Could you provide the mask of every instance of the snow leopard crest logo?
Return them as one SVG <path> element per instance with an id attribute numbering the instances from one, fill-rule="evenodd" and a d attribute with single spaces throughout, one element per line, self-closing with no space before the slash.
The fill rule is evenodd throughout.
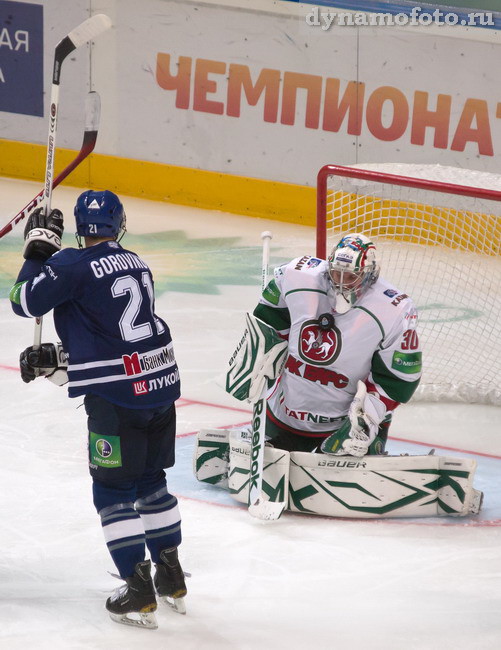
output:
<path id="1" fill-rule="evenodd" d="M 341 334 L 335 325 L 326 330 L 319 326 L 318 320 L 311 320 L 303 323 L 300 332 L 298 350 L 302 359 L 315 365 L 329 365 L 335 361 L 341 352 Z"/>

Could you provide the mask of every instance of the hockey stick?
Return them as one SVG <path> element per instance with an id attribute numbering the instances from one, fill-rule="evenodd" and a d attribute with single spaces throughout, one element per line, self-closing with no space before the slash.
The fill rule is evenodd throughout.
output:
<path id="1" fill-rule="evenodd" d="M 97 138 L 100 114 L 100 98 L 97 92 L 92 91 L 88 93 L 86 100 L 85 113 L 85 127 L 82 145 L 80 150 L 77 155 L 57 176 L 52 184 L 52 189 L 56 188 L 63 181 L 91 154 L 95 147 Z M 45 188 L 44 188 L 0 230 L 0 238 L 12 231 L 15 226 L 32 210 L 40 203 L 44 194 Z"/>
<path id="2" fill-rule="evenodd" d="M 251 464 L 248 512 L 254 517 L 264 520 L 275 520 L 279 518 L 286 506 L 286 502 L 273 502 L 263 498 L 262 488 L 264 464 L 265 432 L 267 395 L 268 389 L 267 381 L 259 398 L 255 403 L 253 407 L 251 454 Z M 262 290 L 266 288 L 267 283 L 269 260 L 269 248 L 272 235 L 268 230 L 261 234 L 263 241 L 262 272 Z"/>
<path id="3" fill-rule="evenodd" d="M 54 163 L 58 113 L 60 77 L 63 62 L 71 52 L 92 40 L 111 27 L 111 19 L 104 14 L 96 14 L 83 22 L 67 34 L 57 45 L 55 49 L 50 104 L 49 129 L 48 128 L 47 151 L 44 192 L 42 199 L 43 212 L 47 215 L 50 213 L 53 184 Z M 37 317 L 35 323 L 34 341 L 33 345 L 34 349 L 40 348 L 42 328 L 42 317 Z"/>

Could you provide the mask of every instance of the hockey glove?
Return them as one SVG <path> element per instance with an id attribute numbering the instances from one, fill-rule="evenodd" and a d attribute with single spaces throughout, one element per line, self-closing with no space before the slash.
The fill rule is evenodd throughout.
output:
<path id="1" fill-rule="evenodd" d="M 22 380 L 26 383 L 33 381 L 38 376 L 44 376 L 57 385 L 61 386 L 68 382 L 67 371 L 67 356 L 62 347 L 61 344 L 43 343 L 40 347 L 35 349 L 31 346 L 25 349 L 20 356 L 20 368 Z"/>
<path id="2" fill-rule="evenodd" d="M 367 453 L 378 432 L 379 426 L 386 413 L 386 407 L 376 394 L 367 394 L 366 385 L 359 380 L 357 387 L 357 392 L 349 408 L 348 418 L 342 425 L 339 430 L 330 436 L 322 443 L 321 448 L 323 453 L 335 455 L 347 455 L 362 457 Z"/>
<path id="3" fill-rule="evenodd" d="M 246 314 L 246 328 L 243 336 L 229 362 L 230 367 L 226 376 L 225 390 L 239 400 L 246 400 L 251 403 L 255 403 L 259 398 L 268 381 L 276 379 L 281 373 L 286 360 L 288 343 L 281 338 L 274 329 L 253 315 Z"/>
<path id="4" fill-rule="evenodd" d="M 61 248 L 61 238 L 64 230 L 63 221 L 63 215 L 61 211 L 56 209 L 52 210 L 48 215 L 44 215 L 43 208 L 38 208 L 30 214 L 25 228 L 24 235 L 25 241 L 23 251 L 24 258 L 45 261 Z"/>

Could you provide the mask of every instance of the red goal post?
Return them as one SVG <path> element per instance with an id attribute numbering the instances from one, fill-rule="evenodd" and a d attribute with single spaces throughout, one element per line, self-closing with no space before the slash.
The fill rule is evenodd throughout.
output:
<path id="1" fill-rule="evenodd" d="M 501 191 L 476 187 L 456 180 L 465 177 L 465 171 L 435 166 L 408 166 L 409 173 L 399 174 L 404 165 L 398 165 L 398 173 L 326 164 L 317 175 L 317 256 L 324 259 L 343 234 L 350 232 L 363 232 L 375 242 L 381 262 L 381 275 L 411 296 L 418 307 L 420 322 L 419 329 L 424 349 L 424 374 L 417 396 L 422 399 L 462 401 L 501 404 L 501 338 L 499 331 L 501 320 Z"/>

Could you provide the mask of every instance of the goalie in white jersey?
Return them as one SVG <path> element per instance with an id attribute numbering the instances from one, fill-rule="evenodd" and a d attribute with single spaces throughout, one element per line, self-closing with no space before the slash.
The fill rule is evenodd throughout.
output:
<path id="1" fill-rule="evenodd" d="M 359 456 L 383 453 L 393 410 L 401 403 L 409 401 L 419 383 L 421 372 L 421 353 L 417 331 L 417 311 L 409 296 L 379 277 L 376 247 L 365 235 L 356 233 L 343 236 L 326 261 L 306 255 L 276 269 L 251 317 L 240 349 L 245 348 L 253 362 L 242 364 L 242 354 L 233 355 L 227 377 L 227 391 L 239 399 L 258 400 L 265 381 L 277 380 L 268 398 L 266 432 L 267 440 L 275 447 L 292 451 L 312 451 L 320 449 L 326 453 Z"/>

